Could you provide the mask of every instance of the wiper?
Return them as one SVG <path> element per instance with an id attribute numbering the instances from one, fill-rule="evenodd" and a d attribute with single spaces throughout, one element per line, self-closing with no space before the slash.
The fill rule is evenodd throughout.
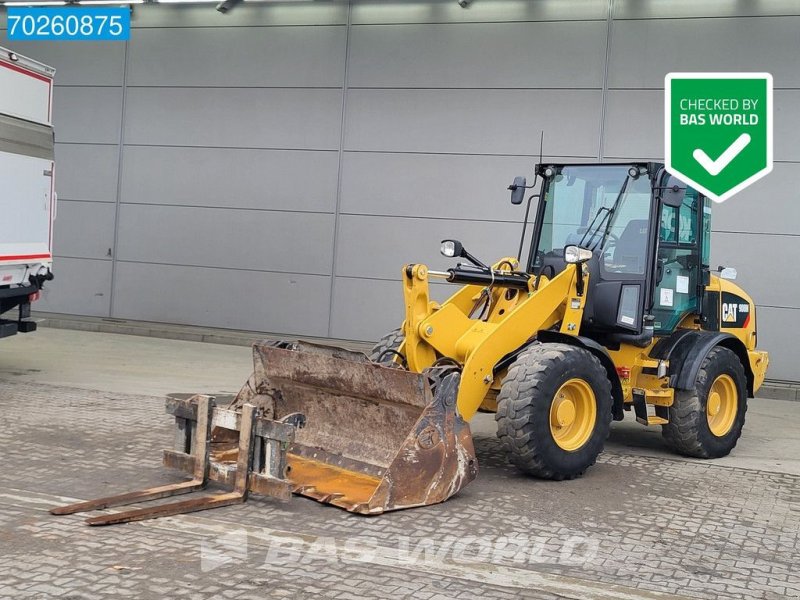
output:
<path id="1" fill-rule="evenodd" d="M 630 180 L 630 174 L 626 178 L 614 203 L 607 214 L 608 217 L 603 235 L 595 244 L 591 249 L 593 251 L 604 244 L 608 236 L 612 222 L 611 216 L 614 214 L 626 192 L 628 183 Z"/>
<path id="2" fill-rule="evenodd" d="M 579 241 L 578 246 L 583 247 L 583 244 L 588 235 L 590 241 L 594 236 L 596 231 L 601 227 L 612 211 L 610 208 L 604 206 L 599 208 L 592 221 L 588 226 L 587 230 Z M 600 215 L 604 213 L 602 212 L 605 211 L 604 217 L 603 218 L 598 225 L 596 229 L 594 227 L 595 223 Z M 593 235 L 589 236 L 590 232 Z"/>

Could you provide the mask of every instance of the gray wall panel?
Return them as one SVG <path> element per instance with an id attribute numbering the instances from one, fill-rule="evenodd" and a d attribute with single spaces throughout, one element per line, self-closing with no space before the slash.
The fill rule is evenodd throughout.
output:
<path id="1" fill-rule="evenodd" d="M 787 293 L 786 285 L 781 285 L 783 277 L 780 267 L 775 264 L 765 269 L 765 265 L 779 257 L 794 257 L 800 255 L 800 232 L 790 235 L 738 234 L 718 232 L 713 235 L 711 258 L 711 266 L 714 268 L 720 265 L 735 267 L 739 273 L 735 283 L 747 291 L 758 305 L 762 305 L 800 308 L 800 296 L 795 293 Z"/>
<path id="2" fill-rule="evenodd" d="M 376 340 L 385 333 L 399 326 L 403 320 L 403 288 L 399 273 L 396 281 L 341 277 L 336 278 L 331 316 L 331 336 L 341 339 Z M 380 310 L 375 310 L 375 298 L 380 298 Z"/>
<path id="3" fill-rule="evenodd" d="M 125 45 L 117 42 L 82 42 L 70 45 L 69 51 L 64 51 L 63 44 L 48 42 L 13 42 L 10 46 L 20 53 L 57 69 L 56 85 L 91 86 L 122 86 L 123 80 L 125 53 Z"/>
<path id="4" fill-rule="evenodd" d="M 727 17 L 777 15 L 800 15 L 800 5 L 794 0 L 771 0 L 767 2 L 759 2 L 736 0 L 715 0 L 706 2 L 695 0 L 670 0 L 666 1 L 652 0 L 614 0 L 614 19 L 640 19 L 671 18 L 680 19 L 688 17 Z"/>
<path id="5" fill-rule="evenodd" d="M 607 15 L 607 2 L 603 0 L 537 0 L 533 3 L 529 0 L 493 0 L 482 2 L 474 2 L 466 10 L 451 0 L 438 0 L 422 3 L 395 0 L 384 2 L 358 2 L 353 4 L 352 23 L 412 23 L 514 21 L 535 21 L 605 19 Z"/>
<path id="6" fill-rule="evenodd" d="M 335 207 L 338 171 L 338 153 L 329 151 L 300 151 L 126 146 L 123 156 L 122 183 L 122 202 L 260 209 L 280 209 L 298 211 L 333 212 Z M 307 186 L 303 182 L 313 181 L 313 185 Z"/>
<path id="7" fill-rule="evenodd" d="M 712 212 L 712 228 L 716 231 L 739 232 L 744 231 L 760 233 L 778 233 L 800 235 L 800 188 L 797 184 L 800 179 L 800 163 L 776 163 L 772 173 L 723 203 L 714 205 Z"/>
<path id="8" fill-rule="evenodd" d="M 183 324 L 199 324 L 216 327 L 313 336 L 327 336 L 329 297 L 329 277 L 324 276 L 247 272 L 218 269 L 119 262 L 115 285 L 115 315 L 120 318 Z"/>
<path id="9" fill-rule="evenodd" d="M 122 88 L 102 87 L 57 87 L 53 91 L 53 119 L 55 131 L 55 138 L 57 142 L 101 144 L 119 144 L 122 101 Z"/>
<path id="10" fill-rule="evenodd" d="M 114 202 L 116 198 L 118 162 L 118 147 L 109 145 L 63 144 L 56 144 L 55 150 L 56 170 L 56 178 L 55 189 L 60 199 L 107 202 Z"/>
<path id="11" fill-rule="evenodd" d="M 351 90 L 348 95 L 345 149 L 352 150 L 496 154 L 537 154 L 540 131 L 545 130 L 545 150 L 550 154 L 574 156 L 597 156 L 601 92 L 588 90 L 370 90 Z M 547 107 L 549 110 L 538 110 L 534 107 Z"/>
<path id="12" fill-rule="evenodd" d="M 516 222 L 521 221 L 525 209 L 510 204 L 510 194 L 507 189 L 515 174 L 531 176 L 533 163 L 539 160 L 526 157 L 513 157 L 345 152 L 343 156 L 341 212 L 345 213 L 445 218 L 506 220 Z"/>
<path id="13" fill-rule="evenodd" d="M 797 133 L 800 129 L 800 90 L 775 90 L 773 102 L 774 106 L 773 122 L 774 136 L 774 159 L 781 161 L 791 161 L 800 162 L 800 146 Z"/>
<path id="14" fill-rule="evenodd" d="M 608 90 L 605 120 L 604 158 L 636 157 L 641 158 L 662 158 L 664 151 L 663 127 L 664 113 L 662 91 L 637 90 Z"/>
<path id="15" fill-rule="evenodd" d="M 316 149 L 338 149 L 341 123 L 341 91 L 322 89 L 307 90 L 285 89 L 226 89 L 130 88 L 127 93 L 125 141 L 131 144 L 230 147 Z"/>
<path id="16" fill-rule="evenodd" d="M 605 22 L 528 23 L 496 23 L 375 26 L 359 26 L 352 29 L 348 79 L 350 87 L 515 88 L 546 88 L 551 87 L 602 88 L 604 54 L 596 51 L 605 44 L 607 27 Z M 546 61 L 531 59 L 548 53 L 559 56 L 559 61 Z"/>
<path id="17" fill-rule="evenodd" d="M 334 292 L 333 308 L 331 315 L 331 336 L 338 339 L 376 340 L 390 331 L 399 327 L 404 319 L 404 307 L 402 282 L 399 273 L 395 280 L 383 280 L 342 277 L 337 277 Z M 457 286 L 444 283 L 432 283 L 430 290 L 431 300 L 442 302 L 457 290 Z M 375 298 L 381 298 L 381 310 L 375 310 Z"/>
<path id="18" fill-rule="evenodd" d="M 109 312 L 112 264 L 110 260 L 98 260 L 63 258 L 55 258 L 53 268 L 56 278 L 52 281 L 46 283 L 41 299 L 34 305 L 35 310 L 84 316 L 107 317 Z"/>
<path id="19" fill-rule="evenodd" d="M 275 87 L 300 87 L 305 86 L 342 87 L 344 71 L 346 28 L 341 26 L 323 27 L 278 27 L 266 31 L 261 28 L 179 28 L 137 29 L 133 30 L 129 62 L 128 86 L 146 86 Z M 257 56 L 259 60 L 242 60 L 242 56 Z M 167 54 L 170 60 L 162 60 Z"/>
<path id="20" fill-rule="evenodd" d="M 755 19 L 700 19 L 625 21 L 615 23 L 609 77 L 609 87 L 663 88 L 665 73 L 672 71 L 701 71 L 755 72 L 764 71 L 772 73 L 776 87 L 800 87 L 800 71 L 797 67 L 797 50 L 800 46 L 800 17 L 774 17 Z M 758 40 L 759 50 L 754 52 L 752 43 L 743 43 L 744 40 Z"/>
<path id="21" fill-rule="evenodd" d="M 178 207 L 143 205 L 123 205 L 120 214 L 117 258 L 121 260 L 188 265 L 323 274 L 330 273 L 333 229 L 333 215 L 322 214 Z"/>
<path id="22" fill-rule="evenodd" d="M 768 378 L 798 382 L 800 378 L 797 355 L 794 350 L 797 344 L 797 326 L 787 326 L 787 324 L 797 324 L 800 320 L 800 311 L 796 309 L 790 309 L 759 307 L 757 311 L 757 320 L 758 342 L 759 347 L 770 352 L 770 362 L 767 374 Z"/>
<path id="23" fill-rule="evenodd" d="M 115 204 L 109 203 L 70 201 L 59 201 L 56 225 L 54 232 L 54 249 L 57 256 L 80 258 L 111 259 L 109 252 L 113 246 L 115 210 Z"/>
<path id="24" fill-rule="evenodd" d="M 238 5 L 236 9 L 225 14 L 209 9 L 209 5 L 199 5 L 191 6 L 179 5 L 137 6 L 131 21 L 132 28 L 195 27 L 238 27 L 347 24 L 348 6 L 344 3 L 336 2 L 291 4 L 282 2 L 274 4 L 260 3 Z"/>
<path id="25" fill-rule="evenodd" d="M 349 216 L 344 214 L 340 219 L 336 267 L 336 275 L 355 277 L 398 279 L 403 265 L 409 263 L 424 263 L 435 269 L 444 268 L 454 265 L 456 261 L 440 255 L 439 251 L 441 239 L 451 238 L 460 240 L 471 253 L 481 259 L 491 262 L 507 255 L 516 255 L 521 227 L 516 223 L 499 223 L 472 221 L 455 221 L 392 217 Z"/>

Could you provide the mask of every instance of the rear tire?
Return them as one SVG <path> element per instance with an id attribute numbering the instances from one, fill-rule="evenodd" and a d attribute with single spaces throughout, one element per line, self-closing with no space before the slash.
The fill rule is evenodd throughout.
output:
<path id="1" fill-rule="evenodd" d="M 747 406 L 747 381 L 745 371 L 737 355 L 729 349 L 719 346 L 712 349 L 704 360 L 698 373 L 693 390 L 678 390 L 668 415 L 669 423 L 662 426 L 662 433 L 667 442 L 680 454 L 700 458 L 718 458 L 728 455 L 736 445 L 744 425 Z"/>
<path id="2" fill-rule="evenodd" d="M 499 438 L 511 462 L 524 472 L 545 479 L 560 480 L 578 478 L 591 466 L 602 451 L 609 433 L 612 416 L 612 398 L 611 385 L 605 369 L 597 358 L 587 350 L 564 344 L 549 343 L 535 345 L 521 354 L 510 368 L 499 393 L 496 417 Z"/>
<path id="3" fill-rule="evenodd" d="M 396 352 L 404 340 L 404 336 L 402 329 L 398 328 L 388 333 L 381 338 L 373 348 L 369 355 L 370 360 L 382 364 L 390 365 L 395 364 L 399 366 L 399 363 L 394 359 L 399 359 Z"/>

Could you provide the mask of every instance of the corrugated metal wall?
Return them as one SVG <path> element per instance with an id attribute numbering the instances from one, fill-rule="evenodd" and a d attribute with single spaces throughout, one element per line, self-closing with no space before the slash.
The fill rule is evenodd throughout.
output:
<path id="1" fill-rule="evenodd" d="M 760 342 L 773 353 L 771 378 L 799 380 L 793 349 L 800 318 L 800 278 L 786 268 L 800 252 L 800 143 L 800 68 L 800 4 L 790 0 L 768 2 L 664 0 L 477 0 L 466 10 L 451 0 L 441 2 L 375 2 L 244 5 L 223 16 L 209 6 L 136 6 L 130 44 L 13 44 L 13 48 L 57 67 L 56 111 L 59 208 L 56 279 L 39 308 L 64 313 L 357 339 L 374 339 L 401 320 L 400 266 L 414 260 L 444 266 L 437 244 L 444 237 L 458 237 L 477 255 L 489 258 L 516 252 L 522 209 L 510 206 L 505 188 L 516 174 L 530 175 L 543 129 L 547 158 L 576 160 L 662 158 L 662 89 L 664 73 L 674 70 L 766 70 L 775 80 L 775 170 L 770 176 L 715 210 L 713 263 L 737 266 L 741 282 L 757 298 Z"/>

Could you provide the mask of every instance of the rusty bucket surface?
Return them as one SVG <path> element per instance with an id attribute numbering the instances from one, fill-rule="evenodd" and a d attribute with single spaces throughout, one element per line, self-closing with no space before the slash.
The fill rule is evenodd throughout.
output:
<path id="1" fill-rule="evenodd" d="M 294 492 L 361 514 L 372 514 L 443 502 L 476 477 L 477 465 L 469 425 L 457 414 L 456 407 L 459 373 L 451 369 L 432 369 L 430 373 L 420 374 L 374 364 L 362 353 L 302 342 L 262 342 L 254 345 L 254 373 L 228 408 L 252 404 L 262 409 L 264 417 L 275 421 L 299 419 L 297 413 L 305 417 L 286 453 L 287 474 Z"/>

